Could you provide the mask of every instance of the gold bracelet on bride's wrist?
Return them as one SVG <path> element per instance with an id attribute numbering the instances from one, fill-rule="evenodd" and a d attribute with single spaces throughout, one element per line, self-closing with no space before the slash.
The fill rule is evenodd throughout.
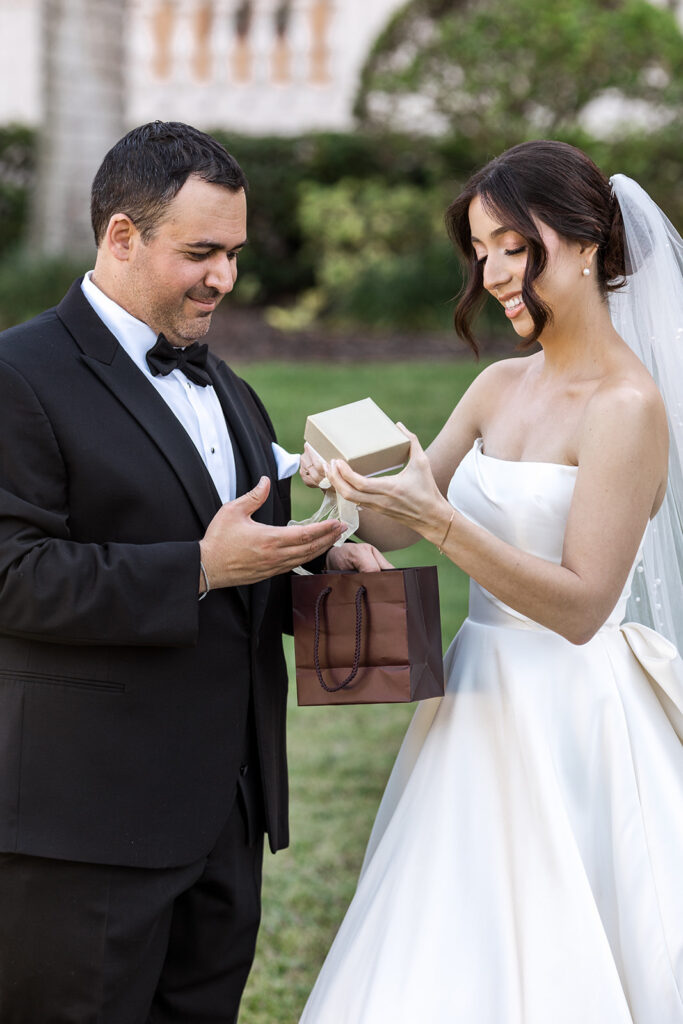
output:
<path id="1" fill-rule="evenodd" d="M 455 510 L 453 510 L 441 543 L 438 547 L 439 554 L 444 554 L 443 549 L 444 546 L 450 531 L 451 526 L 454 519 L 455 514 Z"/>

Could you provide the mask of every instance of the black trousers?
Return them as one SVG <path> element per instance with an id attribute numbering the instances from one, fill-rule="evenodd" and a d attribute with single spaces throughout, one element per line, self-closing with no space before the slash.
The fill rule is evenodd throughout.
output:
<path id="1" fill-rule="evenodd" d="M 163 870 L 87 864 L 0 853 L 0 1021 L 4 1024 L 214 1024 L 234 1024 L 253 957 L 259 921 L 263 835 L 250 812 L 248 793 L 241 784 L 226 825 L 211 853 L 192 865 Z"/>

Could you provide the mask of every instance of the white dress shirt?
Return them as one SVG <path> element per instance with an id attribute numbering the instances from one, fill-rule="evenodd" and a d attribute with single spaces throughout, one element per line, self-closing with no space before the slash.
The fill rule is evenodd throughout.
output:
<path id="1" fill-rule="evenodd" d="M 223 412 L 213 386 L 198 387 L 176 368 L 165 376 L 152 374 L 146 360 L 146 354 L 156 341 L 156 334 L 148 325 L 135 318 L 101 291 L 91 280 L 92 270 L 83 277 L 82 290 L 86 299 L 138 368 L 153 385 L 190 436 L 210 473 L 222 502 L 232 501 L 236 495 L 236 476 L 234 455 Z M 300 457 L 287 452 L 274 442 L 272 446 L 280 480 L 291 476 L 298 470 Z"/>

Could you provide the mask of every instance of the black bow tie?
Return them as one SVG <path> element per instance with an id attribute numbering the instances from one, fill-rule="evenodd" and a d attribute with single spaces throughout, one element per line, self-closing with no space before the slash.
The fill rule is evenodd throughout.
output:
<path id="1" fill-rule="evenodd" d="M 156 344 L 146 354 L 146 361 L 153 375 L 159 375 L 166 376 L 175 369 L 179 369 L 189 380 L 201 387 L 211 384 L 211 378 L 206 369 L 208 350 L 208 345 L 195 342 L 184 348 L 177 347 L 170 344 L 163 334 L 159 334 Z"/>

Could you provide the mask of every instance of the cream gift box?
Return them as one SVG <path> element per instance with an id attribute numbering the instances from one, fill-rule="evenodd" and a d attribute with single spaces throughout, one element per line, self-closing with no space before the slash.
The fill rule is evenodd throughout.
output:
<path id="1" fill-rule="evenodd" d="M 353 470 L 364 475 L 376 475 L 402 466 L 409 456 L 410 442 L 394 423 L 376 404 L 370 397 L 358 401 L 308 416 L 303 437 L 327 463 L 333 458 L 344 459 Z"/>

